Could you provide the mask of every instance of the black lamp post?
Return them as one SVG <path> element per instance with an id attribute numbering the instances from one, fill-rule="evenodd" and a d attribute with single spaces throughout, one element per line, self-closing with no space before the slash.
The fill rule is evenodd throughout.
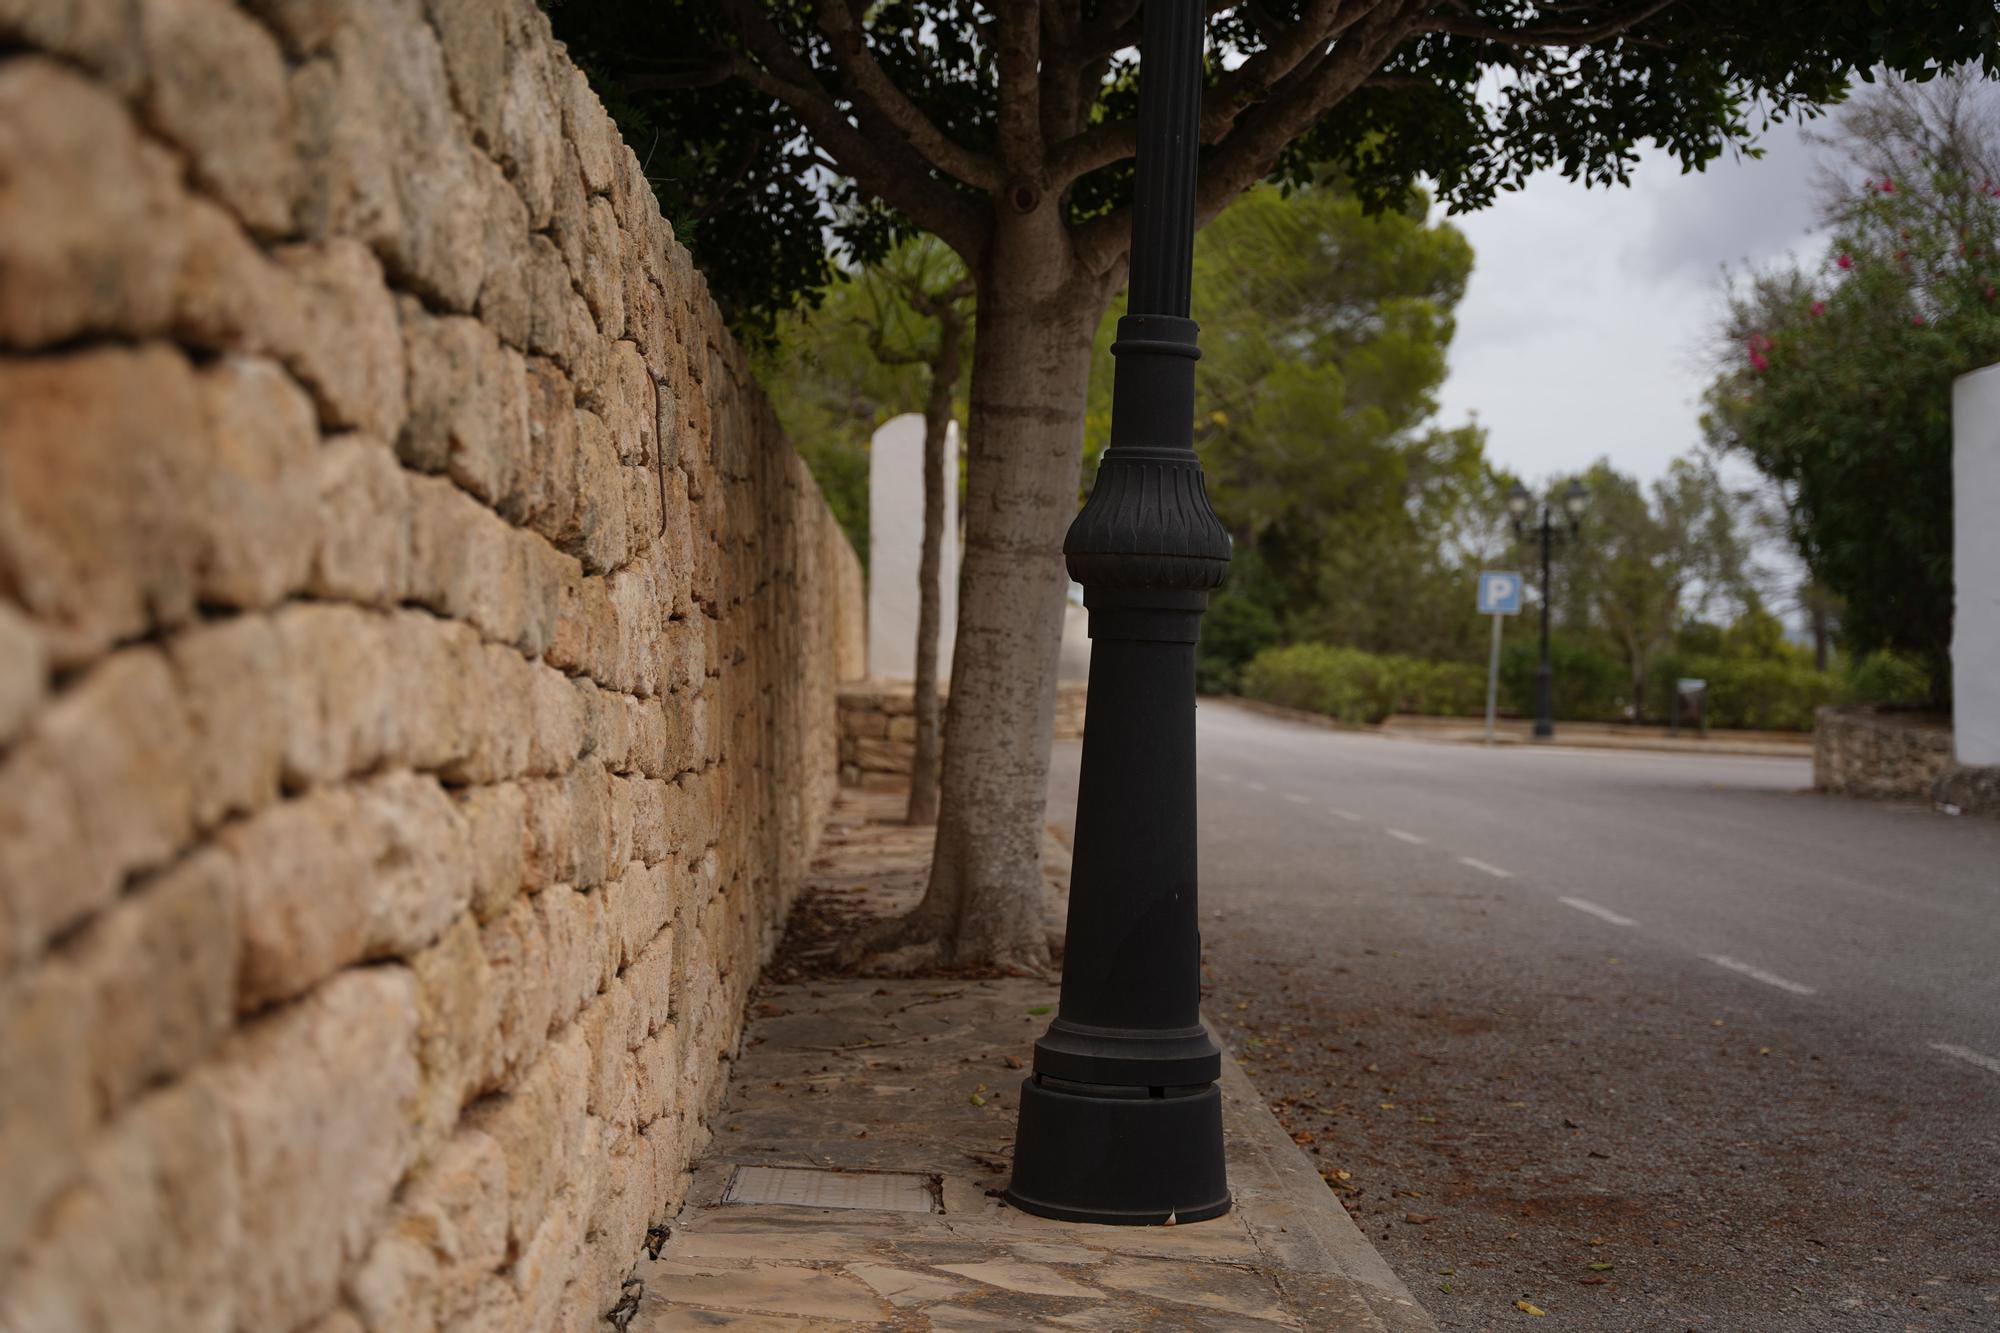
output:
<path id="1" fill-rule="evenodd" d="M 1064 542 L 1070 574 L 1084 586 L 1093 642 L 1060 1011 L 1034 1049 L 1033 1074 L 1024 1082 L 1009 1202 L 1030 1213 L 1069 1220 L 1130 1224 L 1198 1221 L 1228 1211 L 1219 1091 L 1220 1055 L 1200 1021 L 1195 812 L 1194 646 L 1207 595 L 1223 579 L 1231 544 L 1210 506 L 1192 440 L 1196 329 L 1189 312 L 1204 20 L 1203 0 L 1147 0 L 1144 17 L 1128 314 L 1119 322 L 1111 438 L 1091 494 Z"/>
<path id="2" fill-rule="evenodd" d="M 1540 506 L 1537 525 L 1540 546 L 1541 594 L 1540 623 L 1540 656 L 1537 670 L 1536 713 L 1533 734 L 1538 740 L 1553 737 L 1552 698 L 1552 669 L 1550 655 L 1551 549 L 1559 533 L 1555 520 L 1555 505 L 1545 501 Z M 1568 536 L 1574 537 L 1589 498 L 1587 489 L 1580 480 L 1573 479 L 1565 489 L 1560 506 L 1566 516 Z M 1528 490 L 1518 480 L 1508 493 L 1507 504 L 1517 538 L 1523 537 L 1523 523 L 1534 503 Z"/>

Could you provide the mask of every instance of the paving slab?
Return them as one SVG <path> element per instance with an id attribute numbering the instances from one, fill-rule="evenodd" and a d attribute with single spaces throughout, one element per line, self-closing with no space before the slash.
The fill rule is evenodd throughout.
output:
<path id="1" fill-rule="evenodd" d="M 959 979 L 841 976 L 792 966 L 759 988 L 713 1144 L 697 1165 L 690 1193 L 658 1259 L 638 1262 L 645 1293 L 630 1330 L 647 1333 L 678 1329 L 1286 1329 L 1427 1330 L 1436 1327 L 1370 1245 L 1261 1100 L 1238 1064 L 1226 1055 L 1221 1089 L 1233 1210 L 1212 1221 L 1164 1227 L 1095 1226 L 1036 1218 L 1012 1209 L 998 1195 L 1008 1180 L 1022 1069 L 1058 998 L 1053 980 L 1020 977 Z M 890 862 L 911 854 L 909 837 L 867 835 L 868 798 L 855 796 L 835 816 L 843 831 L 816 868 L 815 888 L 909 895 L 911 867 Z M 758 1196 L 797 1199 L 799 1203 L 728 1202 Z M 825 1182 L 769 1168 L 828 1173 Z M 1059 846 L 1050 848 L 1056 879 L 1064 873 Z M 912 1191 L 911 1179 L 923 1182 L 928 1210 Z"/>

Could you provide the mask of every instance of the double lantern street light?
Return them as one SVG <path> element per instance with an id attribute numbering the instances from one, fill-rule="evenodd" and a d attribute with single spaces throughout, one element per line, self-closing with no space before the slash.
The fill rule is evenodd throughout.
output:
<path id="1" fill-rule="evenodd" d="M 1557 505 L 1546 500 L 1540 505 L 1538 521 L 1533 525 L 1540 538 L 1540 651 L 1536 683 L 1536 718 L 1532 734 L 1539 739 L 1551 738 L 1554 732 L 1552 713 L 1552 669 L 1550 655 L 1551 553 L 1554 542 L 1565 533 L 1573 539 L 1589 501 L 1589 492 L 1580 480 L 1573 479 L 1562 493 L 1559 506 L 1568 523 L 1559 529 L 1556 519 Z M 1507 506 L 1517 540 L 1524 538 L 1524 523 L 1535 503 L 1527 488 L 1517 481 L 1508 492 Z"/>

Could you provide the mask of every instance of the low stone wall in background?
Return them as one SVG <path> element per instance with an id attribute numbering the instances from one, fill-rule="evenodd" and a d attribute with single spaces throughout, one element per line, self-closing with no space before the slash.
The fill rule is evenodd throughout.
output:
<path id="1" fill-rule="evenodd" d="M 1955 765 L 1941 775 L 1932 793 L 1935 802 L 1963 814 L 2000 819 L 2000 766 L 1974 765 Z"/>
<path id="2" fill-rule="evenodd" d="M 1820 790 L 1864 798 L 1932 800 L 1937 782 L 1953 765 L 1953 739 L 1949 723 L 1927 715 L 1877 711 L 1864 708 L 1822 707 L 1815 712 L 1813 783 Z"/>
<path id="3" fill-rule="evenodd" d="M 153 1330 L 600 1330 L 651 1226 L 673 1215 L 722 1093 L 746 994 L 789 906 L 837 782 L 834 682 L 863 670 L 860 568 L 603 109 L 531 0 L 0 0 L 0 1056 L 0 1328 L 47 1333 Z"/>
<path id="4" fill-rule="evenodd" d="M 838 694 L 840 774 L 841 785 L 885 789 L 905 785 L 913 767 L 915 743 L 914 688 L 911 682 L 859 681 L 844 685 Z M 1057 738 L 1079 738 L 1083 733 L 1087 682 L 1065 680 L 1058 684 L 1054 732 Z"/>

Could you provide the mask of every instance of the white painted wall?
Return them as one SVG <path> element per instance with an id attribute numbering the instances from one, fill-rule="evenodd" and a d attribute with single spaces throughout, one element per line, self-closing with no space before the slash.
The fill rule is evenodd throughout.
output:
<path id="1" fill-rule="evenodd" d="M 868 601 L 868 671 L 877 680 L 913 680 L 919 600 L 918 573 L 921 555 L 924 494 L 922 459 L 924 422 L 920 413 L 894 417 L 875 432 L 870 447 L 870 547 Z M 941 605 L 938 679 L 948 684 L 955 636 L 960 558 L 957 509 L 958 433 L 954 422 L 947 433 L 945 519 L 941 558 Z"/>
<path id="2" fill-rule="evenodd" d="M 2000 765 L 2000 364 L 1958 377 L 1953 396 L 1954 560 L 1956 601 L 1952 650 L 1955 746 L 1958 763 L 1969 765 Z"/>

